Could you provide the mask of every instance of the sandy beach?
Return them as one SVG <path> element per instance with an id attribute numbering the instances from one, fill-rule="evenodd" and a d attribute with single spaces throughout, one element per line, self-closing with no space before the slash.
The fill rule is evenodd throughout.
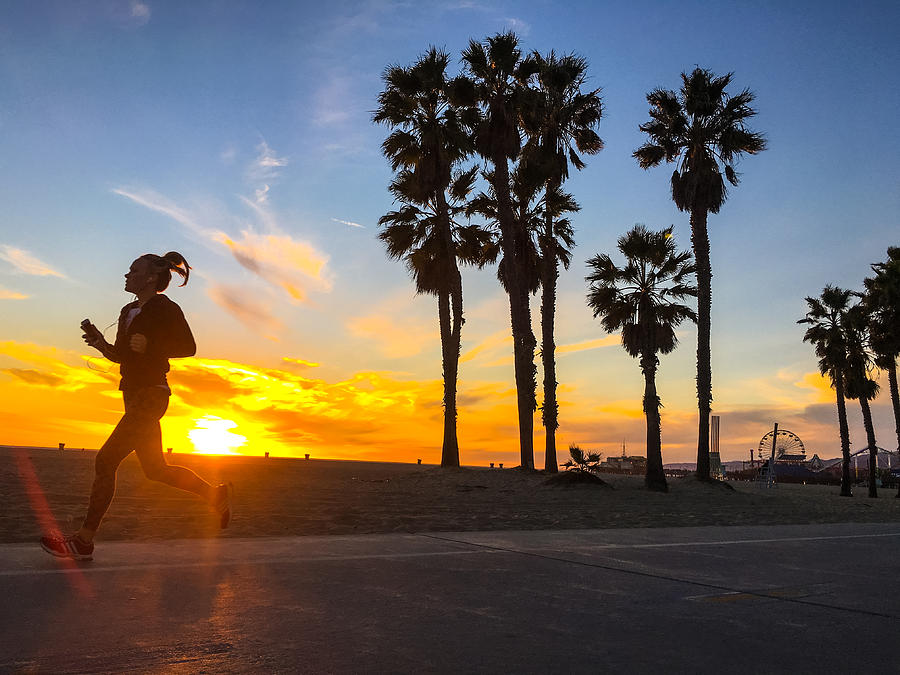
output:
<path id="1" fill-rule="evenodd" d="M 855 488 L 853 498 L 840 498 L 838 487 L 782 484 L 769 490 L 747 483 L 728 483 L 736 489 L 698 483 L 691 478 L 671 479 L 668 495 L 646 491 L 639 476 L 604 475 L 613 490 L 587 486 L 564 487 L 547 485 L 545 474 L 511 469 L 465 468 L 448 472 L 432 466 L 387 463 L 172 454 L 168 461 L 190 467 L 210 482 L 233 481 L 236 494 L 236 516 L 230 528 L 220 533 L 213 513 L 197 497 L 145 479 L 134 454 L 119 467 L 117 495 L 98 535 L 104 540 L 144 540 L 217 536 L 260 536 L 358 534 L 403 532 L 562 529 L 861 522 L 900 522 L 900 503 L 895 490 L 881 489 L 878 499 L 868 499 L 864 485 Z M 84 514 L 92 479 L 94 451 L 0 448 L 0 543 L 35 541 L 45 527 L 56 527 L 66 532 L 78 526 Z"/>

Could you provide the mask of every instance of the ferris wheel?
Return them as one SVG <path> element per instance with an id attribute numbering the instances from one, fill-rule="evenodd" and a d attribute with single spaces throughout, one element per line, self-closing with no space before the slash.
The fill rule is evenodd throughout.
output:
<path id="1" fill-rule="evenodd" d="M 805 447 L 801 439 L 797 435 L 790 431 L 785 429 L 778 429 L 775 441 L 775 456 L 776 460 L 784 456 L 795 456 L 799 455 L 805 457 L 806 454 Z M 773 431 L 769 431 L 760 440 L 758 448 L 758 457 L 762 460 L 767 459 L 771 457 L 773 437 Z"/>

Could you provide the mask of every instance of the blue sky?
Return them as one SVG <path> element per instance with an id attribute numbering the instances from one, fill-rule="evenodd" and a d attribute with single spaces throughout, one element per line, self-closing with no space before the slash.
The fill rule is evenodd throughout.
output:
<path id="1" fill-rule="evenodd" d="M 561 277 L 557 343 L 582 346 L 605 336 L 584 305 L 584 260 L 614 247 L 616 238 L 637 221 L 657 228 L 673 224 L 680 245 L 689 246 L 688 216 L 677 211 L 668 196 L 669 168 L 639 170 L 630 153 L 644 141 L 637 127 L 647 119 L 646 92 L 655 87 L 677 88 L 680 73 L 695 66 L 735 73 L 733 91 L 747 86 L 756 93 L 754 128 L 768 136 L 769 151 L 741 162 L 742 182 L 710 224 L 714 278 L 713 349 L 716 407 L 723 416 L 723 454 L 736 459 L 779 417 L 829 456 L 833 454 L 833 413 L 807 376 L 816 368 L 810 347 L 800 342 L 804 298 L 829 283 L 858 288 L 870 265 L 900 240 L 900 138 L 897 133 L 900 7 L 888 2 L 627 3 L 472 2 L 190 2 L 108 1 L 7 3 L 0 12 L 0 301 L 4 340 L 62 350 L 72 364 L 82 350 L 76 325 L 85 315 L 106 326 L 127 299 L 119 283 L 132 258 L 146 251 L 181 250 L 196 268 L 196 282 L 170 294 L 188 310 L 204 356 L 272 368 L 286 357 L 315 362 L 323 382 L 339 382 L 365 372 L 383 372 L 398 381 L 434 381 L 440 373 L 434 302 L 414 295 L 402 265 L 388 261 L 376 237 L 376 220 L 393 206 L 386 189 L 391 173 L 378 148 L 387 131 L 370 123 L 384 67 L 410 63 L 432 43 L 457 56 L 469 40 L 512 28 L 527 49 L 579 52 L 589 60 L 590 85 L 602 87 L 606 109 L 600 134 L 607 147 L 567 184 L 584 209 L 575 218 L 578 244 L 571 269 Z M 573 349 L 560 359 L 564 439 L 611 450 L 623 437 L 641 449 L 640 378 L 636 364 L 614 344 Z M 490 270 L 464 274 L 467 314 L 463 350 L 479 350 L 461 370 L 462 383 L 508 391 L 513 376 L 500 340 L 507 327 L 505 299 Z M 685 328 L 680 349 L 662 362 L 660 389 L 671 420 L 664 419 L 665 461 L 690 461 L 694 331 Z M 514 454 L 514 440 L 499 427 L 478 442 Z M 877 408 L 880 438 L 890 438 L 891 421 L 882 400 Z M 21 359 L 0 355 L 1 367 L 21 367 Z M 0 387 L 23 386 L 13 376 L 0 375 Z"/>

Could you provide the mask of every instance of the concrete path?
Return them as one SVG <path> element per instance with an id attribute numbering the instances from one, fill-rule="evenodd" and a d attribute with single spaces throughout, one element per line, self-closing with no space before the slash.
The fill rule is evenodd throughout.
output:
<path id="1" fill-rule="evenodd" d="M 66 564 L 29 545 L 0 545 L 0 672 L 397 672 L 585 672 L 751 672 L 768 673 L 900 671 L 900 523 L 803 526 L 506 532 L 161 541 L 99 544 L 92 563 Z"/>

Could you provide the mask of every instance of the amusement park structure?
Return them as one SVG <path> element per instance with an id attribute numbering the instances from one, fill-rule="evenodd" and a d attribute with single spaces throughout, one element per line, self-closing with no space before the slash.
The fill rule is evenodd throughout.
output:
<path id="1" fill-rule="evenodd" d="M 767 487 L 776 486 L 776 477 L 796 481 L 809 479 L 814 480 L 840 469 L 841 458 L 823 460 L 815 453 L 812 458 L 808 458 L 805 445 L 798 435 L 787 429 L 779 429 L 777 422 L 772 430 L 763 435 L 755 449 L 751 448 L 751 458 L 749 469 L 754 472 L 755 478 L 758 483 Z M 877 448 L 877 467 L 879 471 L 896 472 L 900 464 L 898 453 Z M 869 451 L 867 447 L 850 454 L 857 480 L 860 478 L 859 456 L 866 457 Z M 864 463 L 862 472 L 867 474 L 868 466 Z"/>

